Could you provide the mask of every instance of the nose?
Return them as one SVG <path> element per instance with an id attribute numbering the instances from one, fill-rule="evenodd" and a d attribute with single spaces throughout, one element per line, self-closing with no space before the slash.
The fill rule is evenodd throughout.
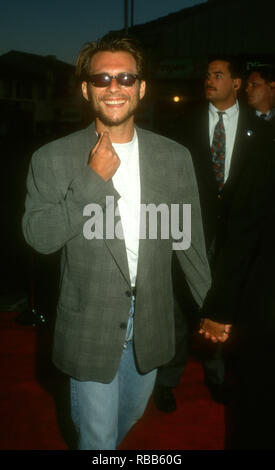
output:
<path id="1" fill-rule="evenodd" d="M 110 83 L 108 87 L 110 91 L 115 91 L 120 88 L 120 87 L 116 79 L 114 78 L 112 78 Z"/>
<path id="2" fill-rule="evenodd" d="M 208 86 L 212 84 L 212 81 L 211 76 L 207 76 L 205 80 L 205 85 Z"/>

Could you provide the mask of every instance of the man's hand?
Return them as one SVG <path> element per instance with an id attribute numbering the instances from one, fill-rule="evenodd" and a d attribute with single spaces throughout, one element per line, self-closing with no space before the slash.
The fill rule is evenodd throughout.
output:
<path id="1" fill-rule="evenodd" d="M 109 136 L 108 132 L 102 132 L 96 144 L 92 150 L 90 154 L 89 165 L 100 177 L 107 181 L 113 177 L 118 168 L 120 164 L 120 160 L 113 147 Z"/>
<path id="2" fill-rule="evenodd" d="M 220 342 L 224 342 L 228 339 L 231 328 L 232 325 L 228 324 L 224 324 L 213 321 L 209 319 L 203 319 L 200 326 L 199 333 L 203 335 L 206 339 L 210 339 L 211 341 L 215 343 Z"/>

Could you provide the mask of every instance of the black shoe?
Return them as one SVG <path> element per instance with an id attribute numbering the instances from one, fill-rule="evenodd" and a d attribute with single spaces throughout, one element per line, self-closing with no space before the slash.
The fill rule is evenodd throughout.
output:
<path id="1" fill-rule="evenodd" d="M 219 384 L 207 383 L 206 381 L 206 385 L 209 389 L 211 394 L 212 399 L 217 403 L 223 404 L 226 405 L 231 401 L 231 391 L 230 387 L 226 384 L 225 383 Z"/>
<path id="2" fill-rule="evenodd" d="M 156 386 L 155 390 L 154 391 L 153 396 L 155 404 L 159 410 L 165 412 L 169 413 L 175 411 L 177 407 L 176 402 L 176 401 L 172 392 L 172 387 L 162 386 Z"/>

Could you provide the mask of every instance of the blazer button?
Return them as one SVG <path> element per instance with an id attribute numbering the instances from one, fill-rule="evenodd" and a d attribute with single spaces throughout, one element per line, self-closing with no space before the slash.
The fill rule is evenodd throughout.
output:
<path id="1" fill-rule="evenodd" d="M 122 329 L 126 329 L 127 327 L 127 323 L 123 322 L 121 323 L 120 324 L 120 328 Z"/>
<path id="2" fill-rule="evenodd" d="M 132 295 L 131 291 L 129 290 L 128 289 L 125 293 L 127 297 L 131 297 Z"/>

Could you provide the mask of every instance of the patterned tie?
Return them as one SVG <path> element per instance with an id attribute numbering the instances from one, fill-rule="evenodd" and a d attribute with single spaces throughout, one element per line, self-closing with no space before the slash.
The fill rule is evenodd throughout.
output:
<path id="1" fill-rule="evenodd" d="M 224 177 L 225 155 L 225 131 L 223 121 L 223 116 L 224 112 L 218 112 L 219 120 L 215 127 L 211 149 L 211 153 L 212 157 L 213 167 L 217 182 L 218 182 L 219 190 L 220 192 L 223 188 L 224 184 Z"/>
<path id="2" fill-rule="evenodd" d="M 262 113 L 260 116 L 261 119 L 266 120 L 267 118 L 267 114 L 266 113 Z"/>

